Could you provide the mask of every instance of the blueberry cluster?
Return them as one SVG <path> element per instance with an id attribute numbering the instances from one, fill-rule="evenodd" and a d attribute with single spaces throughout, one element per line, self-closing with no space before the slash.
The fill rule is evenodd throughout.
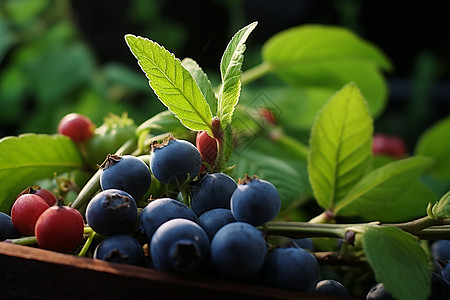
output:
<path id="1" fill-rule="evenodd" d="M 202 160 L 199 150 L 192 143 L 171 137 L 161 144 L 155 142 L 152 146 L 149 167 L 138 158 L 128 155 L 120 156 L 110 155 L 102 166 L 100 181 L 102 189 L 89 203 L 86 209 L 86 219 L 88 224 L 95 232 L 104 237 L 97 245 L 93 257 L 107 261 L 153 267 L 159 270 L 187 274 L 207 274 L 226 279 L 250 281 L 280 288 L 310 292 L 314 292 L 319 281 L 319 265 L 315 257 L 308 251 L 300 247 L 275 247 L 270 245 L 260 227 L 275 218 L 279 212 L 281 204 L 279 193 L 273 184 L 256 176 L 246 176 L 238 182 L 225 173 L 201 172 Z M 149 190 L 152 176 L 161 183 L 185 187 L 182 201 L 165 196 L 150 200 L 147 205 L 141 209 L 136 204 Z M 333 283 L 323 281 L 321 290 L 326 292 Z M 146 256 L 143 249 L 148 249 Z"/>
<path id="2" fill-rule="evenodd" d="M 101 167 L 100 183 L 102 191 L 93 197 L 87 206 L 85 215 L 87 223 L 95 232 L 106 237 L 96 246 L 93 256 L 94 258 L 114 262 L 141 266 L 145 266 L 147 261 L 141 243 L 131 235 L 136 231 L 138 220 L 138 209 L 136 201 L 141 199 L 149 190 L 151 182 L 151 173 L 148 165 L 135 156 L 129 155 L 120 156 L 116 155 L 109 155 Z"/>

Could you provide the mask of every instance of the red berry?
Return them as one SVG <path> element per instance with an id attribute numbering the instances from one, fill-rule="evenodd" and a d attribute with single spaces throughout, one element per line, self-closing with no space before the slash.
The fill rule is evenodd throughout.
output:
<path id="1" fill-rule="evenodd" d="M 35 234 L 37 241 L 39 247 L 50 250 L 61 252 L 67 252 L 71 251 L 77 247 L 83 239 L 84 229 L 84 220 L 79 211 L 71 207 L 65 206 L 61 202 L 57 205 L 53 206 L 40 215 L 36 223 L 34 234 Z"/>
<path id="2" fill-rule="evenodd" d="M 54 206 L 57 200 L 56 197 L 51 191 L 44 188 L 42 188 L 38 186 L 30 186 L 21 192 L 19 195 L 20 196 L 24 194 L 34 194 L 39 196 L 45 200 L 49 206 Z"/>
<path id="3" fill-rule="evenodd" d="M 39 196 L 35 194 L 23 194 L 17 198 L 12 207 L 11 213 L 11 217 L 14 227 L 23 235 L 33 235 L 36 222 L 39 217 L 43 212 L 49 208 L 49 206 L 45 200 Z"/>
<path id="4" fill-rule="evenodd" d="M 81 142 L 89 140 L 94 134 L 95 126 L 91 120 L 87 117 L 83 115 L 75 113 L 70 113 L 61 119 L 58 125 L 58 133 L 62 134 L 69 137 L 75 142 Z"/>
<path id="5" fill-rule="evenodd" d="M 201 155 L 202 161 L 205 162 L 211 166 L 214 164 L 217 156 L 217 140 L 214 138 L 208 135 L 209 134 L 205 131 L 200 131 L 197 133 L 196 142 L 196 146 L 199 151 Z M 205 170 L 205 166 L 203 164 L 199 172 L 203 172 Z"/>
<path id="6" fill-rule="evenodd" d="M 260 109 L 259 112 L 263 119 L 272 125 L 275 125 L 276 123 L 276 119 L 271 109 L 265 107 Z"/>
<path id="7" fill-rule="evenodd" d="M 406 146 L 404 142 L 400 137 L 392 135 L 387 135 L 382 133 L 374 134 L 372 148 L 373 154 L 378 155 L 384 155 L 393 157 L 400 158 L 404 157 L 407 151 Z"/>

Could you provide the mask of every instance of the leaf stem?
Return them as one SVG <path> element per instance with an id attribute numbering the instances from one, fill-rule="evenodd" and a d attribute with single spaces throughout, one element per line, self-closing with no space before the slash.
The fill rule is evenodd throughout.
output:
<path id="1" fill-rule="evenodd" d="M 37 244 L 37 240 L 35 236 L 26 236 L 28 237 L 24 237 L 15 239 L 8 239 L 3 242 L 10 243 L 20 245 L 24 245 L 26 246 L 33 245 Z"/>
<path id="2" fill-rule="evenodd" d="M 86 241 L 78 255 L 78 256 L 83 257 L 85 257 L 88 250 L 96 234 L 95 231 L 91 230 Z"/>
<path id="3" fill-rule="evenodd" d="M 262 63 L 243 72 L 242 75 L 241 79 L 242 81 L 242 85 L 244 85 L 252 82 L 262 77 L 267 74 L 274 69 L 272 64 L 266 62 L 262 62 Z"/>
<path id="4" fill-rule="evenodd" d="M 438 220 L 434 220 L 429 217 L 430 216 L 426 216 L 421 218 L 407 222 L 401 223 L 396 223 L 392 224 L 386 223 L 380 225 L 387 226 L 394 226 L 412 234 L 417 234 L 424 230 L 424 229 L 429 228 L 433 226 L 445 224 L 450 221 L 449 219 Z"/>
<path id="5" fill-rule="evenodd" d="M 450 219 L 446 219 L 439 221 L 435 221 L 428 217 L 424 217 L 419 219 L 408 222 L 400 223 L 378 223 L 380 222 L 345 224 L 317 223 L 305 222 L 270 222 L 265 225 L 264 228 L 265 233 L 272 235 L 279 235 L 292 238 L 319 237 L 326 237 L 347 239 L 346 233 L 359 226 L 391 226 L 399 228 L 420 238 L 439 239 L 450 239 Z"/>

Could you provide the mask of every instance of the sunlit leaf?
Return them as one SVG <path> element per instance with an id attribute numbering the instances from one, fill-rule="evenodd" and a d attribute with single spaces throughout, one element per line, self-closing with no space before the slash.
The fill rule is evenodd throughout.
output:
<path id="1" fill-rule="evenodd" d="M 320 112 L 311 131 L 310 148 L 308 159 L 308 170 L 313 191 L 318 204 L 325 208 L 333 208 L 353 187 L 362 177 L 370 163 L 373 126 L 366 102 L 355 84 L 348 84 L 335 94 Z"/>

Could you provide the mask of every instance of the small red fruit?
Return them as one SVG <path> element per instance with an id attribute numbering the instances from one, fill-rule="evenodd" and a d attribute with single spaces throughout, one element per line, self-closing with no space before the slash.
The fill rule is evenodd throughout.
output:
<path id="1" fill-rule="evenodd" d="M 49 206 L 54 206 L 57 200 L 56 197 L 51 191 L 46 189 L 39 186 L 31 186 L 29 187 L 28 187 L 19 194 L 19 196 L 23 195 L 24 194 L 34 194 L 39 196 L 45 200 Z"/>
<path id="2" fill-rule="evenodd" d="M 260 108 L 259 112 L 263 119 L 267 122 L 272 125 L 275 125 L 276 123 L 276 119 L 274 114 L 272 110 L 266 107 L 262 107 L 264 108 Z"/>
<path id="3" fill-rule="evenodd" d="M 79 211 L 68 206 L 64 206 L 62 201 L 58 201 L 58 204 L 50 208 L 43 213 L 41 215 L 37 221 L 34 233 L 39 247 L 50 250 L 61 252 L 69 252 L 76 248 L 79 245 L 83 238 L 84 230 L 84 220 Z"/>
<path id="4" fill-rule="evenodd" d="M 374 155 L 383 155 L 390 156 L 396 158 L 400 158 L 404 157 L 407 151 L 406 146 L 404 142 L 400 137 L 393 135 L 388 135 L 381 133 L 376 133 L 373 138 L 372 151 Z"/>
<path id="5" fill-rule="evenodd" d="M 75 142 L 81 142 L 89 140 L 94 134 L 95 126 L 91 120 L 87 117 L 83 115 L 75 113 L 70 113 L 61 119 L 58 125 L 58 133 L 62 134 L 69 137 Z"/>
<path id="6" fill-rule="evenodd" d="M 12 222 L 15 228 L 23 235 L 33 235 L 35 227 L 37 220 L 42 213 L 50 207 L 45 200 L 39 196 L 35 194 L 23 194 L 16 199 L 12 207 L 11 212 L 11 216 Z"/>
<path id="7" fill-rule="evenodd" d="M 199 151 L 201 155 L 202 161 L 206 163 L 210 166 L 213 166 L 217 157 L 217 140 L 209 135 L 206 131 L 200 131 L 197 133 L 196 140 L 196 146 Z M 202 173 L 205 169 L 205 165 L 202 164 L 200 171 Z"/>

